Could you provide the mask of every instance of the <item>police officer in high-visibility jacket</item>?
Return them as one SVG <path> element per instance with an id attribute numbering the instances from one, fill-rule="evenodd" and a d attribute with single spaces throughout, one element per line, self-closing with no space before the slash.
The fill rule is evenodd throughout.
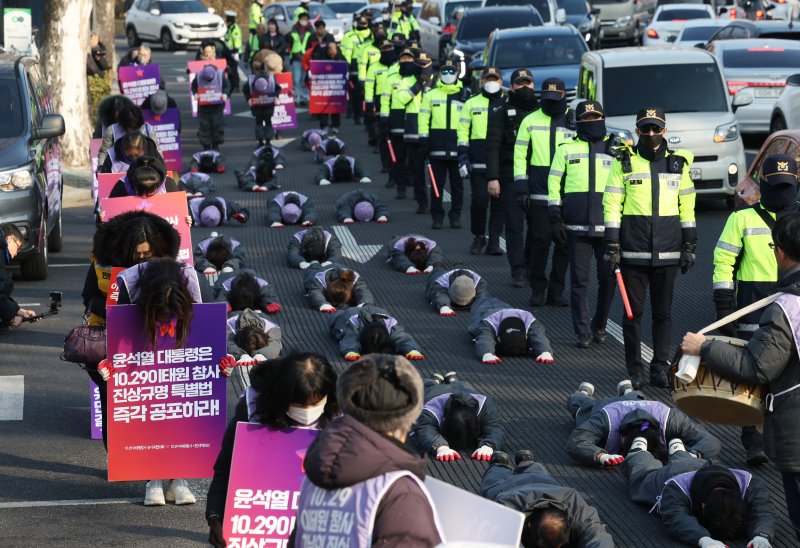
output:
<path id="1" fill-rule="evenodd" d="M 451 205 L 449 216 L 450 222 L 460 218 L 463 201 L 463 181 L 458 171 L 457 132 L 463 104 L 466 99 L 462 83 L 458 78 L 458 69 L 452 61 L 448 60 L 441 65 L 438 82 L 434 88 L 424 94 L 419 115 L 420 154 L 428 158 L 437 187 L 438 194 L 431 188 L 430 198 L 433 229 L 442 228 L 445 212 L 443 206 L 443 192 L 448 178 L 450 183 Z"/>
<path id="2" fill-rule="evenodd" d="M 381 53 L 379 47 L 387 38 L 385 27 L 380 23 L 372 25 L 373 40 L 362 44 L 360 48 L 356 50 L 355 55 L 358 61 L 358 81 L 362 88 L 363 100 L 364 122 L 368 137 L 368 145 L 374 147 L 377 145 L 378 132 L 377 121 L 377 117 L 373 101 L 367 101 L 366 94 L 367 81 L 368 73 L 372 67 L 379 64 Z"/>
<path id="3" fill-rule="evenodd" d="M 658 387 L 668 387 L 667 371 L 671 336 L 671 308 L 675 278 L 679 267 L 685 275 L 694 264 L 697 233 L 695 218 L 695 188 L 688 171 L 694 156 L 687 150 L 669 151 L 665 140 L 666 128 L 664 111 L 659 107 L 640 109 L 636 119 L 638 142 L 634 148 L 622 147 L 614 162 L 603 201 L 605 223 L 606 261 L 611 272 L 621 269 L 634 319 L 623 318 L 623 330 L 626 364 L 630 378 L 637 389 L 644 384 L 644 368 L 641 358 L 641 318 L 649 285 L 652 316 L 653 357 L 650 365 L 650 385 Z"/>
<path id="4" fill-rule="evenodd" d="M 265 24 L 265 18 L 263 12 L 263 8 L 264 0 L 255 0 L 250 4 L 249 21 L 248 27 L 251 36 L 255 34 L 259 24 Z"/>
<path id="5" fill-rule="evenodd" d="M 778 268 L 773 249 L 772 230 L 777 218 L 800 209 L 797 199 L 798 186 L 796 164 L 789 155 L 774 154 L 767 157 L 762 164 L 760 182 L 761 199 L 759 203 L 733 212 L 729 217 L 714 250 L 714 270 L 713 277 L 714 301 L 718 320 L 773 293 L 778 283 Z M 764 452 L 762 436 L 754 427 L 745 427 L 742 431 L 741 441 L 747 452 L 746 460 L 749 466 L 757 466 L 769 460 Z M 759 309 L 739 319 L 737 323 L 730 323 L 719 329 L 723 334 L 749 340 L 758 327 L 763 309 Z"/>
<path id="6" fill-rule="evenodd" d="M 470 227 L 474 239 L 469 253 L 477 255 L 481 253 L 488 243 L 487 253 L 494 255 L 502 254 L 499 245 L 499 239 L 503 229 L 503 212 L 499 199 L 490 197 L 487 185 L 487 174 L 488 148 L 487 144 L 488 122 L 490 114 L 493 110 L 502 108 L 504 98 L 501 87 L 503 78 L 496 67 L 487 67 L 483 72 L 481 80 L 482 91 L 465 101 L 458 129 L 459 167 L 463 176 L 469 174 L 471 195 L 470 216 Z M 488 240 L 486 236 L 487 230 L 487 209 L 491 210 L 488 219 Z"/>
<path id="7" fill-rule="evenodd" d="M 405 121 L 403 137 L 405 151 L 405 169 L 404 174 L 405 184 L 413 184 L 414 198 L 418 205 L 416 213 L 421 214 L 428 212 L 428 199 L 425 186 L 425 167 L 423 155 L 421 154 L 419 140 L 419 111 L 424 93 L 430 89 L 433 69 L 431 57 L 421 51 L 415 60 L 413 76 L 404 78 L 399 86 L 399 94 L 407 98 L 405 106 Z M 460 220 L 451 219 L 451 227 L 460 228 Z M 397 196 L 402 199 L 399 182 Z"/>
<path id="8" fill-rule="evenodd" d="M 568 257 L 566 243 L 554 242 L 547 210 L 548 194 L 547 177 L 557 146 L 575 136 L 573 114 L 568 107 L 564 81 L 557 78 L 549 78 L 543 81 L 541 91 L 541 108 L 528 115 L 521 123 L 514 149 L 514 170 L 515 192 L 527 217 L 527 240 L 529 280 L 532 291 L 530 306 L 568 306 L 569 302 L 564 294 Z M 552 266 L 549 278 L 545 275 L 551 244 L 554 244 Z"/>
<path id="9" fill-rule="evenodd" d="M 359 82 L 358 75 L 358 61 L 357 54 L 361 46 L 373 40 L 373 35 L 366 17 L 360 16 L 355 22 L 355 28 L 350 30 L 342 39 L 341 48 L 342 54 L 349 65 L 349 80 L 348 95 L 355 125 L 360 125 L 361 123 L 363 104 L 363 85 Z"/>
<path id="10" fill-rule="evenodd" d="M 243 44 L 241 28 L 236 21 L 237 16 L 237 12 L 232 10 L 225 10 L 226 22 L 227 29 L 225 36 L 225 41 L 226 45 L 233 55 L 234 59 L 238 62 L 240 58 L 240 53 L 242 53 L 242 48 Z"/>
<path id="11" fill-rule="evenodd" d="M 382 172 L 386 174 L 391 166 L 391 159 L 386 142 L 388 135 L 388 127 L 380 121 L 383 116 L 381 105 L 383 95 L 387 93 L 388 87 L 388 79 L 391 69 L 396 74 L 397 68 L 396 56 L 392 42 L 385 40 L 379 45 L 380 56 L 377 62 L 370 63 L 365 80 L 365 114 L 371 112 L 374 119 L 376 144 L 380 153 Z M 385 116 L 388 123 L 388 109 Z"/>
<path id="12" fill-rule="evenodd" d="M 413 13 L 413 0 L 395 0 L 394 10 L 390 27 L 390 31 L 402 33 L 407 40 L 420 40 L 420 29 L 419 24 Z"/>
<path id="13" fill-rule="evenodd" d="M 406 154 L 404 137 L 406 106 L 415 97 L 406 91 L 416 82 L 416 68 L 414 51 L 405 48 L 399 55 L 398 71 L 388 82 L 391 88 L 388 101 L 389 109 L 389 116 L 388 120 L 389 136 L 395 160 L 390 170 L 390 181 L 397 186 L 396 199 L 402 199 L 406 198 L 405 160 Z"/>
<path id="14" fill-rule="evenodd" d="M 605 250 L 603 196 L 612 167 L 614 141 L 606 135 L 605 115 L 601 103 L 594 101 L 584 101 L 576 107 L 576 137 L 558 146 L 550 170 L 548 180 L 548 209 L 555 242 L 567 241 L 570 265 L 570 287 L 572 320 L 578 348 L 588 348 L 592 341 L 601 344 L 606 340 L 606 323 L 615 288 L 614 277 L 605 266 L 603 258 Z M 593 317 L 589 317 L 589 278 L 593 257 L 596 265 L 598 286 L 596 307 Z"/>

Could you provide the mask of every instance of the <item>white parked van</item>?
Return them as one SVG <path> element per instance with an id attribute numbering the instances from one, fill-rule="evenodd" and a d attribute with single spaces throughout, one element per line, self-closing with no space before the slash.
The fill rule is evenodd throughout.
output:
<path id="1" fill-rule="evenodd" d="M 732 205 L 735 186 L 746 171 L 744 148 L 734 110 L 753 101 L 753 96 L 744 91 L 730 98 L 717 59 L 705 50 L 664 46 L 611 49 L 587 52 L 582 56 L 576 101 L 591 99 L 601 102 L 606 113 L 608 130 L 630 144 L 635 142 L 635 117 L 638 110 L 650 106 L 663 108 L 667 118 L 666 140 L 670 149 L 687 149 L 694 154 L 691 175 L 698 193 L 728 198 Z"/>

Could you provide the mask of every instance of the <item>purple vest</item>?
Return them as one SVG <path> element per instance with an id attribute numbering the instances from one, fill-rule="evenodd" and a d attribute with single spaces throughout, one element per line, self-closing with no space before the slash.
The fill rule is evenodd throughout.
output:
<path id="1" fill-rule="evenodd" d="M 215 237 L 209 238 L 203 240 L 198 244 L 198 248 L 202 251 L 203 254 L 207 253 L 207 249 L 211 242 L 217 238 Z M 237 240 L 231 239 L 231 252 L 235 251 L 235 249 L 239 247 L 240 243 Z"/>
<path id="2" fill-rule="evenodd" d="M 194 220 L 197 225 L 202 226 L 200 223 L 200 206 L 203 201 L 207 199 L 206 197 L 191 198 L 188 203 L 190 211 Z M 219 201 L 219 205 L 221 206 L 221 224 L 227 221 L 227 212 L 226 203 L 224 199 L 220 197 L 215 197 L 214 199 Z"/>
<path id="3" fill-rule="evenodd" d="M 378 315 L 375 319 L 382 321 L 390 334 L 393 329 L 398 323 L 396 319 L 390 316 L 384 316 Z M 361 321 L 357 313 L 349 318 L 349 321 L 357 330 L 361 328 Z"/>
<path id="4" fill-rule="evenodd" d="M 342 157 L 346 158 L 350 165 L 350 168 L 354 176 L 355 172 L 354 168 L 355 162 L 355 158 L 351 156 L 336 156 L 325 160 L 324 165 L 328 166 L 329 172 L 329 176 L 333 178 L 333 171 L 334 163 L 336 162 L 337 158 Z"/>
<path id="5" fill-rule="evenodd" d="M 260 76 L 250 75 L 248 78 L 250 97 L 249 102 L 250 106 L 259 106 L 272 105 L 276 102 L 275 83 L 274 75 L 270 74 L 269 76 Z M 258 78 L 264 78 L 267 82 L 267 89 L 264 93 L 260 93 L 255 90 L 254 83 Z"/>
<path id="6" fill-rule="evenodd" d="M 405 245 L 409 238 L 415 238 L 417 242 L 422 242 L 426 244 L 428 252 L 430 252 L 436 246 L 436 242 L 425 237 L 420 235 L 416 235 L 412 234 L 399 239 L 395 243 L 393 248 L 401 251 L 404 250 Z M 480 279 L 479 275 L 477 279 Z"/>
<path id="7" fill-rule="evenodd" d="M 671 483 L 676 484 L 689 500 L 690 508 L 692 503 L 690 494 L 691 484 L 697 472 L 696 470 L 676 475 L 665 482 L 665 486 Z M 729 469 L 736 479 L 739 486 L 742 498 L 744 499 L 752 477 L 751 473 L 738 469 Z M 661 496 L 658 497 L 660 502 Z"/>
<path id="8" fill-rule="evenodd" d="M 226 323 L 231 333 L 236 333 L 236 327 L 240 314 L 237 314 L 227 319 Z M 277 325 L 266 319 L 262 317 L 261 319 L 263 323 L 264 327 L 263 329 L 264 333 L 268 333 L 271 330 L 278 327 Z"/>
<path id="9" fill-rule="evenodd" d="M 324 248 L 327 253 L 328 245 L 332 236 L 331 232 L 323 231 L 325 239 L 324 244 Z M 308 230 L 308 229 L 302 230 L 294 234 L 295 239 L 302 243 L 304 237 Z"/>
<path id="10" fill-rule="evenodd" d="M 496 335 L 499 331 L 499 326 L 502 321 L 507 318 L 518 318 L 524 321 L 526 335 L 531 325 L 535 320 L 535 318 L 530 312 L 520 309 L 509 308 L 500 310 L 486 317 L 483 320 L 491 325 Z"/>
<path id="11" fill-rule="evenodd" d="M 114 143 L 128 133 L 117 123 L 115 123 L 110 126 L 112 130 L 113 138 Z M 148 123 L 145 123 L 140 130 L 140 133 L 145 136 L 152 139 L 152 135 L 153 129 Z"/>
<path id="12" fill-rule="evenodd" d="M 314 277 L 321 284 L 323 288 L 327 288 L 327 283 L 326 274 L 333 269 L 328 269 L 323 271 L 317 272 Z M 354 275 L 354 284 L 357 282 L 360 276 L 357 271 L 353 271 Z"/>
<path id="13" fill-rule="evenodd" d="M 199 106 L 223 104 L 221 96 L 223 92 L 223 71 L 216 69 L 215 75 L 210 82 L 202 80 L 200 74 L 197 75 L 198 97 Z"/>
<path id="14" fill-rule="evenodd" d="M 227 279 L 223 281 L 222 286 L 226 292 L 230 292 L 232 285 L 233 281 L 235 280 L 237 276 L 232 276 Z M 260 289 L 270 284 L 265 280 L 255 275 L 254 277 L 258 284 Z"/>
<path id="15" fill-rule="evenodd" d="M 458 270 L 460 270 L 467 275 L 471 276 L 476 287 L 482 277 L 475 272 L 467 269 L 457 269 L 446 272 L 437 278 L 435 283 L 443 287 L 444 289 L 449 290 L 450 285 L 450 281 L 449 279 L 452 274 Z"/>
<path id="16" fill-rule="evenodd" d="M 130 165 L 129 163 L 123 161 L 116 158 L 116 153 L 113 147 L 107 150 L 107 155 L 111 162 L 111 173 L 126 173 Z"/>
<path id="17" fill-rule="evenodd" d="M 180 182 L 188 188 L 195 191 L 202 185 L 207 185 L 211 184 L 211 176 L 205 173 L 195 172 L 188 172 L 180 177 Z M 199 162 L 199 159 L 195 159 Z"/>
<path id="18" fill-rule="evenodd" d="M 125 286 L 131 302 L 135 304 L 139 297 L 138 280 L 148 266 L 149 262 L 145 262 L 124 270 L 118 275 L 117 281 Z M 194 303 L 202 303 L 202 301 L 197 274 L 194 268 L 184 263 L 181 263 L 182 268 L 181 277 L 189 292 Z"/>
<path id="19" fill-rule="evenodd" d="M 253 157 L 256 158 L 260 155 L 264 148 L 270 145 L 264 145 L 264 146 L 257 148 L 253 153 Z M 280 153 L 279 149 L 275 147 L 270 147 L 272 148 L 273 158 L 277 158 L 277 157 Z"/>
<path id="20" fill-rule="evenodd" d="M 607 417 L 609 430 L 604 450 L 610 454 L 617 454 L 621 449 L 619 429 L 621 423 L 630 412 L 641 409 L 653 416 L 660 426 L 660 436 L 659 441 L 662 447 L 666 447 L 665 432 L 667 423 L 671 409 L 667 406 L 657 401 L 641 400 L 626 400 L 612 403 L 605 406 L 601 409 Z"/>
<path id="21" fill-rule="evenodd" d="M 444 419 L 444 409 L 447 402 L 453 394 L 451 393 L 446 393 L 433 398 L 425 403 L 422 410 L 433 414 L 436 419 L 441 429 Z M 478 401 L 478 414 L 480 414 L 486 400 L 486 396 L 475 393 L 470 393 L 470 395 Z"/>
<path id="22" fill-rule="evenodd" d="M 138 196 L 137 192 L 129 181 L 127 176 L 126 176 L 120 180 L 122 180 L 127 194 L 130 196 Z M 162 182 L 157 188 L 154 194 L 162 194 L 166 193 L 166 189 L 165 185 L 166 181 L 162 181 Z"/>
<path id="23" fill-rule="evenodd" d="M 295 192 L 283 192 L 276 195 L 273 199 L 282 209 L 286 204 L 286 196 L 290 195 L 298 196 L 300 208 L 308 201 L 308 197 L 299 193 Z"/>
<path id="24" fill-rule="evenodd" d="M 412 478 L 426 497 L 433 512 L 436 527 L 441 540 L 445 543 L 445 537 L 436 512 L 435 505 L 423 482 L 409 471 L 394 471 L 357 483 L 349 487 L 332 490 L 317 487 L 306 478 L 303 481 L 299 499 L 299 508 L 296 521 L 296 545 L 353 548 L 370 548 L 372 544 L 373 528 L 382 498 L 396 481 L 404 477 Z M 339 519 L 329 519 L 334 511 Z"/>

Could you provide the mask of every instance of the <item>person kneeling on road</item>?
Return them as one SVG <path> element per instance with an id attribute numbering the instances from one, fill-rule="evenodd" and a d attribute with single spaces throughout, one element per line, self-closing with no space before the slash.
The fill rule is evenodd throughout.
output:
<path id="1" fill-rule="evenodd" d="M 525 548 L 572 546 L 599 548 L 613 548 L 614 544 L 596 510 L 586 502 L 578 492 L 571 488 L 559 485 L 553 477 L 549 475 L 543 465 L 535 462 L 533 452 L 529 450 L 517 451 L 514 460 L 517 467 L 513 467 L 509 455 L 496 450 L 481 481 L 480 492 L 481 496 L 515 510 L 526 514 L 520 543 Z"/>
<path id="2" fill-rule="evenodd" d="M 2 261 L 0 261 L 0 328 L 15 328 L 19 326 L 24 318 L 31 318 L 37 315 L 34 311 L 20 308 L 11 296 L 14 286 L 11 272 L 7 268 L 23 246 L 24 238 L 18 228 L 10 223 L 0 225 L 0 235 L 2 239 L 0 243 L 0 254 L 2 254 Z"/>
<path id="3" fill-rule="evenodd" d="M 266 317 L 262 311 L 247 309 L 229 312 L 227 320 L 227 353 L 235 358 L 237 366 L 244 366 L 248 367 L 264 361 L 278 357 L 282 347 L 281 338 L 281 330 L 278 325 Z"/>
<path id="4" fill-rule="evenodd" d="M 209 238 L 203 240 L 195 247 L 193 256 L 195 269 L 200 273 L 204 274 L 211 285 L 215 282 L 220 272 L 232 272 L 246 267 L 245 258 L 245 248 L 238 240 L 212 232 Z"/>
<path id="5" fill-rule="evenodd" d="M 344 224 L 352 224 L 356 222 L 367 222 L 374 221 L 380 223 L 388 223 L 388 208 L 377 195 L 363 190 L 358 189 L 349 192 L 340 197 L 336 203 L 336 210 L 337 220 Z"/>
<path id="6" fill-rule="evenodd" d="M 341 243 L 336 235 L 319 227 L 313 227 L 296 232 L 289 242 L 287 252 L 287 261 L 289 266 L 303 270 L 307 269 L 314 263 L 323 266 L 342 262 Z"/>
<path id="7" fill-rule="evenodd" d="M 283 308 L 278 302 L 277 295 L 273 285 L 257 275 L 255 271 L 248 269 L 243 269 L 232 272 L 222 272 L 213 287 L 214 298 L 215 302 L 227 302 L 231 311 L 239 311 L 247 309 L 256 310 L 261 310 L 270 314 L 275 314 Z"/>
<path id="8" fill-rule="evenodd" d="M 266 192 L 282 187 L 278 184 L 277 175 L 285 166 L 285 160 L 279 149 L 267 144 L 255 150 L 249 162 L 246 170 L 235 170 L 235 175 L 240 189 L 245 191 L 256 192 Z"/>
<path id="9" fill-rule="evenodd" d="M 282 228 L 287 225 L 299 224 L 304 227 L 308 227 L 313 225 L 318 222 L 318 216 L 315 207 L 308 197 L 299 193 L 290 191 L 286 191 L 278 194 L 271 199 L 267 205 L 267 225 L 271 228 Z"/>
<path id="10" fill-rule="evenodd" d="M 227 223 L 230 219 L 234 219 L 241 224 L 246 223 L 249 217 L 249 211 L 235 202 L 216 196 L 207 196 L 209 197 L 193 198 L 188 201 L 190 213 L 196 226 L 209 227 L 215 227 Z"/>
<path id="11" fill-rule="evenodd" d="M 178 190 L 185 191 L 188 199 L 208 196 L 216 192 L 216 186 L 210 175 L 206 173 L 194 172 L 190 171 L 180 176 L 178 183 Z"/>
<path id="12" fill-rule="evenodd" d="M 410 334 L 386 310 L 374 305 L 367 304 L 362 307 L 354 307 L 338 311 L 332 315 L 329 321 L 329 328 L 332 335 L 339 343 L 340 354 L 348 361 L 355 361 L 363 355 L 377 353 L 394 355 L 398 354 L 403 355 L 410 360 L 421 360 L 425 358 L 419 351 L 419 346 Z"/>
<path id="13" fill-rule="evenodd" d="M 430 273 L 426 290 L 426 297 L 432 304 L 435 310 L 442 316 L 453 316 L 457 313 L 453 309 L 468 309 L 478 299 L 489 298 L 487 282 L 478 274 L 474 271 L 460 268 L 447 271 L 444 267 L 439 266 Z"/>
<path id="14" fill-rule="evenodd" d="M 344 183 L 348 182 L 371 183 L 371 179 L 368 177 L 361 164 L 357 161 L 355 157 L 343 154 L 337 141 L 329 141 L 325 151 L 327 158 L 321 165 L 314 180 L 315 184 L 323 186 L 329 185 L 333 183 Z"/>
<path id="15" fill-rule="evenodd" d="M 443 376 L 437 373 L 425 381 L 425 405 L 409 436 L 410 444 L 421 454 L 426 454 L 440 461 L 453 461 L 461 458 L 459 451 L 471 452 L 471 459 L 488 461 L 495 450 L 502 449 L 504 442 L 504 433 L 502 423 L 494 401 L 489 397 L 479 393 L 469 384 L 457 380 L 456 372 L 449 372 Z"/>
<path id="16" fill-rule="evenodd" d="M 441 252 L 436 242 L 424 236 L 414 234 L 404 236 L 388 244 L 388 259 L 397 271 L 411 275 L 432 272 L 435 266 L 443 264 Z"/>
<path id="17" fill-rule="evenodd" d="M 535 360 L 540 363 L 554 363 L 550 343 L 545 333 L 544 325 L 528 311 L 514 308 L 497 298 L 483 298 L 473 303 L 470 316 L 469 331 L 474 337 L 476 355 L 484 364 L 496 364 L 502 361 L 498 355 L 509 356 L 520 356 L 531 353 L 536 356 Z"/>
<path id="18" fill-rule="evenodd" d="M 332 264 L 327 267 L 312 265 L 304 271 L 303 285 L 312 307 L 323 313 L 334 313 L 338 308 L 342 309 L 354 306 L 360 307 L 366 304 L 374 304 L 374 297 L 359 273 L 340 264 Z"/>

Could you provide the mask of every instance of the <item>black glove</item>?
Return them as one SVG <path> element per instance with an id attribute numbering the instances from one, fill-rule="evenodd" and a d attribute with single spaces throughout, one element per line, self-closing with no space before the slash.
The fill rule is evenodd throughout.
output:
<path id="1" fill-rule="evenodd" d="M 530 204 L 530 195 L 526 193 L 516 196 L 515 200 L 524 211 L 528 211 Z"/>
<path id="2" fill-rule="evenodd" d="M 735 295 L 733 289 L 715 289 L 713 298 L 716 310 L 716 319 L 718 320 L 729 315 L 736 310 L 735 301 Z M 737 335 L 736 322 L 731 322 L 717 329 L 720 333 L 726 336 L 734 337 Z"/>
<path id="3" fill-rule="evenodd" d="M 736 322 L 730 322 L 718 328 L 718 331 L 723 335 L 730 337 L 736 337 L 737 335 Z M 719 320 L 736 311 L 732 308 L 722 308 L 718 307 L 716 311 L 716 319 Z"/>
<path id="4" fill-rule="evenodd" d="M 427 84 L 431 81 L 433 72 L 433 66 L 432 64 L 428 66 L 421 69 L 420 74 L 420 80 L 423 84 Z"/>
<path id="5" fill-rule="evenodd" d="M 389 132 L 390 128 L 389 119 L 390 118 L 381 116 L 378 121 L 378 126 L 380 134 L 384 139 L 388 137 Z"/>
<path id="6" fill-rule="evenodd" d="M 558 246 L 562 246 L 566 245 L 567 241 L 567 236 L 565 227 L 561 218 L 551 218 L 550 220 L 553 240 Z"/>
<path id="7" fill-rule="evenodd" d="M 683 244 L 681 251 L 679 264 L 682 274 L 686 274 L 695 264 L 695 256 L 696 244 L 692 242 L 688 242 Z"/>
<path id="8" fill-rule="evenodd" d="M 608 242 L 606 246 L 606 252 L 605 250 L 604 260 L 611 274 L 614 275 L 615 271 L 619 268 L 621 257 L 620 245 L 619 242 Z"/>
<path id="9" fill-rule="evenodd" d="M 421 157 L 427 159 L 429 152 L 429 142 L 427 138 L 420 138 L 418 143 L 419 153 Z"/>
<path id="10" fill-rule="evenodd" d="M 208 520 L 210 530 L 209 535 L 209 543 L 216 548 L 226 548 L 226 543 L 223 536 L 223 529 L 220 520 L 216 518 L 213 518 Z"/>

